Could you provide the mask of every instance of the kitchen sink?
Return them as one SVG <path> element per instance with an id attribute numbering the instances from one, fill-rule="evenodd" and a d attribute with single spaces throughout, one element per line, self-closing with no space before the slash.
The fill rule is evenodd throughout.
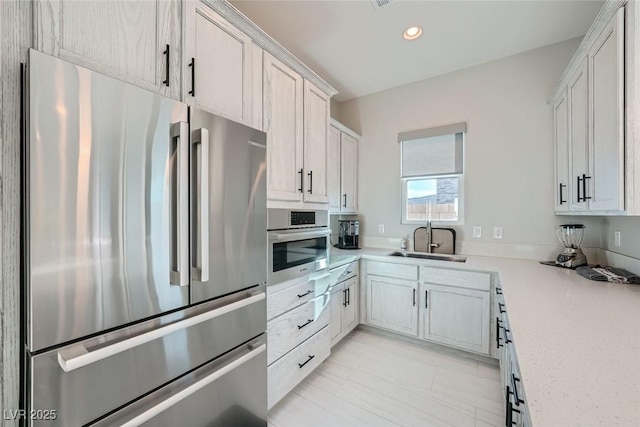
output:
<path id="1" fill-rule="evenodd" d="M 442 261 L 457 262 L 466 262 L 466 257 L 457 256 L 451 255 L 438 254 L 420 253 L 401 251 L 395 251 L 387 255 L 392 256 L 398 256 L 410 258 L 414 258 L 434 260 Z"/>

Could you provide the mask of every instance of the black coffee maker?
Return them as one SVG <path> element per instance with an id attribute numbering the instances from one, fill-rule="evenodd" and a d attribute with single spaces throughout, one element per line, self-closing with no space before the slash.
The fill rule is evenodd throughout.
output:
<path id="1" fill-rule="evenodd" d="M 359 249 L 359 220 L 339 220 L 339 234 L 338 243 L 337 247 L 341 249 Z"/>

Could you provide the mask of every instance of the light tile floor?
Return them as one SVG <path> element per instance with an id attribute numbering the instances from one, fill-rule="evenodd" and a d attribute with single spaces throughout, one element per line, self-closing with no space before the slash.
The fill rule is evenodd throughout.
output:
<path id="1" fill-rule="evenodd" d="M 269 412 L 269 427 L 348 427 L 421 426 L 483 427 L 504 425 L 504 408 L 498 368 L 439 348 L 426 347 L 396 338 L 357 328 L 332 349 L 331 356 Z"/>

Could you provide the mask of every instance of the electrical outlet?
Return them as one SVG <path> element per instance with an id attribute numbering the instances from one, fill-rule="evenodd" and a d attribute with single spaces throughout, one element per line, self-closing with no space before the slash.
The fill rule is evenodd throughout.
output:
<path id="1" fill-rule="evenodd" d="M 617 247 L 621 247 L 621 233 L 619 230 L 615 230 L 617 231 L 614 231 L 614 245 Z"/>
<path id="2" fill-rule="evenodd" d="M 501 226 L 494 226 L 493 231 L 493 238 L 496 239 L 502 239 L 503 235 L 503 230 Z"/>
<path id="3" fill-rule="evenodd" d="M 384 224 L 379 224 L 378 227 L 378 233 L 380 234 L 384 234 Z"/>
<path id="4" fill-rule="evenodd" d="M 482 227 L 480 226 L 474 226 L 473 229 L 473 237 L 476 238 L 481 238 L 482 236 Z"/>

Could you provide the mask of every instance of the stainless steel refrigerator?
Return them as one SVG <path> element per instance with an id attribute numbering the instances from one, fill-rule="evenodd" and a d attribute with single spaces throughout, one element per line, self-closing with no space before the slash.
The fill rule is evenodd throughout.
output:
<path id="1" fill-rule="evenodd" d="M 24 313 L 23 332 L 25 344 L 24 401 L 32 425 L 266 426 L 266 225 L 266 134 L 31 49 L 27 69 L 28 132 L 24 149 Z"/>

